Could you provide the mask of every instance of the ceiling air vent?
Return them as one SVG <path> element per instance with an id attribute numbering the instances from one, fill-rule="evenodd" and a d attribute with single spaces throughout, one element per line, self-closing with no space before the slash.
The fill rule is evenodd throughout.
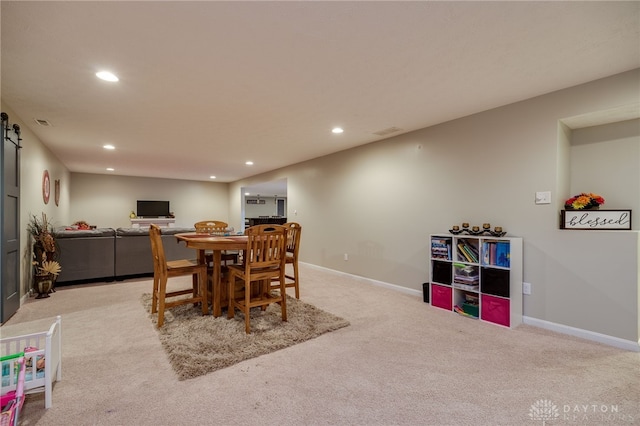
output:
<path id="1" fill-rule="evenodd" d="M 397 127 L 391 127 L 372 133 L 379 136 L 384 136 L 402 131 L 403 130 Z"/>
<path id="2" fill-rule="evenodd" d="M 51 126 L 51 125 L 47 120 L 43 119 L 34 119 L 34 120 L 38 125 L 45 126 Z"/>

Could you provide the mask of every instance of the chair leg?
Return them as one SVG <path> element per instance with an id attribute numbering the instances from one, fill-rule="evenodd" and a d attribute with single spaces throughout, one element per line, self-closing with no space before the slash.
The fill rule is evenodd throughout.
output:
<path id="1" fill-rule="evenodd" d="M 158 301 L 159 302 L 158 315 L 157 327 L 159 328 L 163 326 L 164 320 L 165 303 L 166 295 L 166 290 L 167 280 L 165 276 L 159 280 Z"/>
<path id="2" fill-rule="evenodd" d="M 155 274 L 154 276 L 153 287 L 152 298 L 152 302 L 151 313 L 157 313 L 158 303 L 159 280 Z"/>
<path id="3" fill-rule="evenodd" d="M 260 298 L 262 299 L 266 298 L 268 294 L 270 294 L 271 289 L 270 288 L 271 284 L 271 280 L 264 280 L 260 282 L 259 281 L 260 294 Z M 261 311 L 266 311 L 267 307 L 267 305 L 260 305 Z"/>
<path id="4" fill-rule="evenodd" d="M 296 299 L 300 299 L 299 282 L 299 278 L 298 263 L 294 261 L 293 266 L 294 271 L 295 291 L 295 295 Z"/>
<path id="5" fill-rule="evenodd" d="M 207 288 L 207 276 L 206 271 L 201 271 L 197 276 L 198 281 L 199 285 L 199 296 L 201 301 L 202 311 L 202 315 L 207 315 L 209 311 L 208 305 Z"/>
<path id="6" fill-rule="evenodd" d="M 227 319 L 233 319 L 235 315 L 235 301 L 234 297 L 235 281 L 235 275 L 233 272 L 229 272 L 228 285 L 227 291 L 228 293 L 228 306 Z"/>
<path id="7" fill-rule="evenodd" d="M 250 312 L 251 290 L 251 282 L 245 279 L 245 303 L 243 308 L 245 317 L 245 328 L 246 334 L 250 334 Z"/>
<path id="8" fill-rule="evenodd" d="M 283 270 L 281 273 L 280 280 L 281 304 L 281 311 L 282 321 L 287 321 L 286 299 L 286 290 L 284 272 Z"/>
<path id="9" fill-rule="evenodd" d="M 192 276 L 192 280 L 193 296 L 194 298 L 198 296 L 199 290 L 199 283 L 198 274 L 193 274 Z M 194 307 L 197 306 L 197 303 L 194 303 Z"/>

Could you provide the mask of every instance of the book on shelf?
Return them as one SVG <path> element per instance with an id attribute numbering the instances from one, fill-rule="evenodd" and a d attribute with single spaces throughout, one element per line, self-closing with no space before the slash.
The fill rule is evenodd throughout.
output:
<path id="1" fill-rule="evenodd" d="M 451 260 L 451 239 L 441 238 L 431 238 L 431 252 L 432 258 L 440 259 Z"/>
<path id="2" fill-rule="evenodd" d="M 477 284 L 473 285 L 469 284 L 465 284 L 454 282 L 453 287 L 458 289 L 470 291 L 475 291 L 477 292 L 479 288 L 479 285 Z"/>
<path id="3" fill-rule="evenodd" d="M 496 242 L 496 266 L 509 267 L 510 265 L 510 248 L 508 242 Z"/>
<path id="4" fill-rule="evenodd" d="M 478 263 L 478 251 L 476 247 L 469 243 L 465 240 L 459 240 L 457 247 L 458 247 L 458 254 L 459 260 L 467 261 L 471 263 Z"/>
<path id="5" fill-rule="evenodd" d="M 479 283 L 479 276 L 477 272 L 472 275 L 462 274 L 455 274 L 454 277 L 454 283 L 456 283 L 468 285 L 473 285 L 477 286 Z"/>
<path id="6" fill-rule="evenodd" d="M 478 282 L 479 278 L 479 276 L 477 273 L 473 275 L 459 274 L 455 274 L 454 277 L 457 280 L 461 282 Z"/>
<path id="7" fill-rule="evenodd" d="M 483 243 L 483 264 L 510 268 L 510 246 L 508 241 L 489 241 Z"/>
<path id="8" fill-rule="evenodd" d="M 455 312 L 463 316 L 475 319 L 478 319 L 478 316 L 470 313 L 465 312 L 463 308 L 458 305 L 455 305 L 453 309 L 454 311 Z"/>

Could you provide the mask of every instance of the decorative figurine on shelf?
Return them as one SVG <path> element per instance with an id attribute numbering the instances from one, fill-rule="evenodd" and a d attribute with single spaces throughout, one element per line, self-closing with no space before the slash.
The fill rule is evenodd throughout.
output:
<path id="1" fill-rule="evenodd" d="M 454 225 L 450 231 L 449 229 L 449 232 L 455 235 L 460 234 L 462 232 L 459 227 L 458 225 Z"/>
<path id="2" fill-rule="evenodd" d="M 502 229 L 502 227 L 496 226 L 494 229 L 494 231 L 489 231 L 492 236 L 501 237 L 507 234 L 505 233 Z"/>
<path id="3" fill-rule="evenodd" d="M 484 232 L 479 230 L 481 229 L 477 226 L 473 226 L 471 230 L 472 231 L 467 231 L 472 235 L 479 235 L 483 233 Z"/>
<path id="4" fill-rule="evenodd" d="M 469 223 L 462 223 L 462 230 L 459 225 L 454 225 L 449 231 L 452 235 L 467 234 L 476 236 L 481 235 L 489 235 L 497 237 L 501 237 L 507 234 L 502 229 L 502 227 L 496 226 L 492 232 L 490 223 L 483 223 L 481 231 L 480 226 L 474 226 L 470 229 Z"/>

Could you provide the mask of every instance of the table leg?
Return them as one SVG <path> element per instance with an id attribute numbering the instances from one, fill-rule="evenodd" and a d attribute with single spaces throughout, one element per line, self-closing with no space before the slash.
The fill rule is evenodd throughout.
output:
<path id="1" fill-rule="evenodd" d="M 205 255 L 205 250 L 198 250 L 197 253 L 197 260 L 198 264 L 206 264 Z M 208 299 L 208 277 L 206 277 L 207 282 L 203 283 L 202 289 L 203 287 L 203 292 L 204 300 L 207 301 Z"/>
<path id="2" fill-rule="evenodd" d="M 212 296 L 213 316 L 218 317 L 222 315 L 221 299 L 222 291 L 225 291 L 222 289 L 221 270 L 221 250 L 213 250 L 213 266 L 212 289 Z"/>

